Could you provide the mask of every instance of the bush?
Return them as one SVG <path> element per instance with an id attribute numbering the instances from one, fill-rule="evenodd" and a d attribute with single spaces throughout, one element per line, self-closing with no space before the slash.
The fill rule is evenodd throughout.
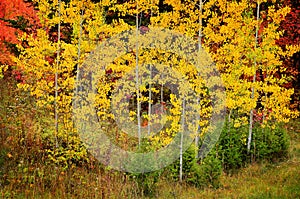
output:
<path id="1" fill-rule="evenodd" d="M 217 154 L 215 150 L 214 150 L 206 157 L 205 157 L 203 161 L 196 165 L 193 165 L 192 170 L 194 175 L 187 178 L 187 182 L 191 183 L 197 186 L 198 187 L 211 187 L 218 188 L 220 185 L 220 176 L 222 172 L 222 166 L 221 162 L 217 156 Z"/>
<path id="2" fill-rule="evenodd" d="M 222 172 L 222 168 L 221 161 L 217 157 L 215 149 L 206 157 L 202 161 L 198 162 L 198 161 L 195 157 L 195 146 L 191 145 L 187 151 L 183 155 L 183 180 L 187 183 L 194 186 L 199 187 L 206 187 L 210 186 L 217 187 L 219 186 L 219 178 Z M 180 169 L 179 160 L 178 160 L 166 168 L 166 172 L 165 175 L 172 180 L 177 181 L 179 180 L 179 171 Z"/>
<path id="3" fill-rule="evenodd" d="M 254 129 L 253 136 L 253 140 L 251 148 L 252 148 L 251 152 L 254 158 L 259 161 L 264 160 L 270 161 L 272 162 L 286 158 L 288 154 L 289 142 L 289 137 L 286 131 L 281 125 L 277 124 L 276 126 L 270 127 L 261 128 L 259 127 Z"/>
<path id="4" fill-rule="evenodd" d="M 140 197 L 145 196 L 150 197 L 154 197 L 156 192 L 157 184 L 161 174 L 161 171 L 152 171 L 154 172 L 135 174 L 128 174 L 131 178 L 132 179 L 137 183 L 138 191 L 137 191 Z"/>
<path id="5" fill-rule="evenodd" d="M 223 129 L 218 142 L 217 147 L 218 153 L 224 169 L 226 171 L 233 171 L 245 165 L 247 158 L 247 136 L 248 130 L 246 127 L 234 128 L 232 123 L 227 123 Z"/>
<path id="6" fill-rule="evenodd" d="M 263 161 L 261 160 L 273 161 L 280 160 L 288 156 L 289 138 L 287 133 L 285 129 L 280 126 L 282 125 L 276 124 L 273 128 L 269 127 L 262 128 L 260 124 L 256 124 L 253 129 L 253 133 L 250 153 L 247 153 L 247 148 L 248 126 L 244 126 L 237 128 L 233 127 L 233 124 L 229 124 L 227 123 L 223 129 L 219 140 L 217 144 L 217 150 L 224 169 L 227 172 L 231 172 L 236 170 L 244 166 L 249 162 L 254 160 Z"/>

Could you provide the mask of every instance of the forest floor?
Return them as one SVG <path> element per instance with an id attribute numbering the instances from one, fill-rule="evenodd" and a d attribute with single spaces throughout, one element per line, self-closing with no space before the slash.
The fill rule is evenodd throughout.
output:
<path id="1" fill-rule="evenodd" d="M 165 199 L 173 199 L 230 198 L 255 199 L 276 198 L 281 199 L 285 198 L 300 199 L 300 118 L 299 118 L 288 123 L 285 127 L 288 131 L 290 138 L 290 143 L 289 156 L 285 161 L 272 163 L 264 162 L 258 163 L 254 163 L 230 175 L 223 173 L 221 177 L 220 187 L 216 189 L 212 188 L 199 189 L 189 185 L 183 185 L 179 183 L 162 180 L 158 182 L 156 192 L 152 198 Z M 44 171 L 43 176 L 38 177 L 35 185 L 27 183 L 28 174 L 24 175 L 28 168 L 24 168 L 20 171 L 20 169 L 12 166 L 7 168 L 13 176 L 7 186 L 0 185 L 0 198 L 39 198 L 43 199 L 47 198 L 52 199 L 63 198 L 117 198 L 115 199 L 124 198 L 141 199 L 137 194 L 132 192 L 136 190 L 135 183 L 131 182 L 124 183 L 122 179 L 117 174 L 111 173 L 107 175 L 95 172 L 95 173 L 82 169 L 77 169 L 67 174 L 60 173 L 53 170 L 53 168 L 46 165 L 42 165 L 42 160 L 37 164 L 39 169 Z M 99 186 L 98 181 L 102 181 L 102 187 L 98 188 Z M 126 197 L 121 192 L 127 189 Z M 100 189 L 105 189 L 102 193 L 101 195 Z M 20 181 L 25 180 L 25 185 Z M 19 183 L 24 187 L 18 187 Z M 70 188 L 71 191 L 66 190 Z"/>
<path id="2" fill-rule="evenodd" d="M 222 174 L 221 181 L 221 187 L 217 189 L 209 188 L 202 190 L 188 186 L 181 186 L 177 184 L 173 185 L 169 183 L 167 185 L 163 182 L 159 185 L 159 189 L 157 194 L 158 198 L 164 198 L 169 199 L 173 198 L 188 199 L 211 198 L 253 198 L 257 199 L 276 198 L 280 199 L 287 198 L 294 198 L 292 199 L 300 198 L 300 119 L 295 120 L 285 125 L 291 138 L 289 158 L 285 161 L 276 163 L 261 163 L 253 164 L 240 170 L 236 173 L 231 175 Z"/>

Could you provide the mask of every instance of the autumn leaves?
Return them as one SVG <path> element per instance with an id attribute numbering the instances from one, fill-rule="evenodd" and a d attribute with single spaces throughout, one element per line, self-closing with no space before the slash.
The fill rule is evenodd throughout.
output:
<path id="1" fill-rule="evenodd" d="M 282 37 L 283 32 L 279 30 L 280 25 L 286 15 L 290 12 L 290 8 L 276 5 L 266 1 L 251 1 L 245 0 L 237 1 L 212 0 L 201 2 L 189 0 L 184 1 L 170 0 L 164 1 L 150 0 L 138 0 L 139 6 L 138 10 L 134 1 L 102 1 L 98 2 L 73 0 L 66 2 L 38 0 L 34 3 L 37 11 L 29 11 L 23 2 L 19 2 L 19 12 L 11 12 L 25 17 L 31 25 L 38 24 L 34 30 L 26 31 L 24 35 L 19 34 L 19 40 L 11 34 L 11 29 L 3 19 L 1 25 L 6 42 L 15 43 L 18 53 L 12 58 L 13 62 L 8 58 L 12 53 L 5 48 L 1 48 L 8 56 L 1 56 L 0 61 L 2 65 L 9 63 L 16 68 L 16 76 L 20 81 L 18 87 L 28 92 L 35 97 L 37 106 L 46 110 L 53 117 L 54 103 L 56 99 L 58 112 L 58 135 L 60 142 L 71 139 L 75 144 L 69 148 L 77 148 L 78 141 L 75 134 L 73 115 L 73 104 L 75 83 L 80 77 L 81 68 L 91 53 L 95 53 L 95 48 L 101 52 L 101 47 L 96 48 L 99 43 L 119 34 L 136 28 L 135 16 L 138 15 L 139 31 L 146 35 L 157 27 L 167 29 L 190 37 L 199 47 L 204 49 L 208 52 L 220 74 L 226 95 L 227 118 L 236 128 L 254 123 L 260 118 L 262 125 L 270 125 L 274 122 L 286 122 L 292 117 L 296 117 L 298 113 L 290 109 L 289 104 L 293 89 L 283 87 L 291 80 L 281 72 L 285 70 L 282 65 L 282 60 L 287 59 L 300 49 L 298 45 L 277 46 L 276 41 Z M 113 60 L 102 72 L 94 88 L 97 113 L 99 118 L 111 121 L 114 119 L 111 109 L 112 99 L 106 94 L 113 92 L 117 82 L 136 66 L 136 56 L 141 63 L 150 60 L 155 64 L 161 62 L 177 71 L 184 77 L 199 96 L 199 124 L 201 128 L 200 136 L 207 130 L 210 117 L 213 111 L 211 100 L 212 94 L 208 88 L 214 88 L 209 83 L 220 85 L 217 79 L 205 82 L 205 78 L 198 73 L 194 64 L 177 56 L 169 52 L 164 52 L 152 43 L 152 49 L 141 49 L 138 54 L 135 48 L 125 49 L 123 54 Z M 175 132 L 178 132 L 180 127 L 174 124 L 180 122 L 180 108 L 176 104 L 176 99 L 170 96 L 163 101 L 173 104 L 168 107 L 168 111 L 172 112 L 174 117 L 170 118 L 174 123 L 170 130 L 164 129 L 163 135 L 168 135 L 157 141 L 157 146 L 167 146 Z M 152 100 L 150 96 L 150 86 L 145 87 L 145 102 L 155 100 L 155 84 L 152 85 Z M 171 47 L 176 38 L 166 38 L 171 35 L 161 35 L 160 39 L 166 40 L 165 45 Z M 145 113 L 140 125 L 148 126 L 147 114 Z M 58 39 L 58 24 L 61 24 L 60 42 Z M 133 118 L 138 116 L 136 112 L 130 114 Z M 54 81 L 57 72 L 57 89 Z M 18 17 L 14 15 L 14 20 L 18 23 Z M 145 43 L 153 40 L 146 38 Z M 112 49 L 109 53 L 118 53 Z M 157 90 L 161 92 L 161 81 L 160 86 Z M 58 10 L 59 5 L 61 10 L 59 15 Z M 55 89 L 58 93 L 54 95 Z"/>

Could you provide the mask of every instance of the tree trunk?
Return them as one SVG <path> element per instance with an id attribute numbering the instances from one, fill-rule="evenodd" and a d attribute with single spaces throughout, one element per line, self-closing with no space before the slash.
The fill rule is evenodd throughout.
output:
<path id="1" fill-rule="evenodd" d="M 250 153 L 251 145 L 253 130 L 253 109 L 254 111 L 253 107 L 250 111 L 249 126 L 248 142 L 247 145 L 247 152 Z M 257 48 L 258 40 L 259 20 L 260 16 L 260 3 L 258 0 L 257 5 L 257 19 L 256 17 L 257 23 L 255 37 L 255 45 L 254 50 L 258 49 Z M 252 79 L 253 85 L 256 81 L 256 75 L 257 61 L 255 57 L 254 60 L 254 64 L 255 72 L 253 76 L 253 81 Z M 254 84 L 251 89 L 251 98 L 253 101 L 255 92 Z"/>
<path id="2" fill-rule="evenodd" d="M 139 34 L 139 21 L 138 16 L 139 18 L 138 9 L 138 3 L 137 1 L 137 6 L 136 23 L 136 58 L 136 70 L 135 68 L 136 76 L 136 86 L 137 104 L 137 111 L 138 129 L 138 146 L 140 149 L 141 141 L 141 118 L 140 114 L 141 110 L 140 96 L 139 87 L 140 86 L 139 79 L 139 67 L 138 63 L 139 59 L 138 60 L 139 48 L 138 38 Z"/>
<path id="3" fill-rule="evenodd" d="M 198 51 L 202 50 L 202 18 L 202 12 L 203 2 L 204 1 L 200 0 L 199 5 L 199 23 L 198 40 Z M 199 158 L 198 148 L 199 142 L 199 135 L 201 130 L 199 125 L 197 122 L 197 127 L 195 141 L 195 158 Z M 197 104 L 200 108 L 200 97 L 198 97 L 197 100 Z M 200 112 L 197 116 L 197 120 L 195 121 L 199 122 L 200 120 Z M 201 75 L 199 74 L 198 74 L 199 76 Z"/>
<path id="4" fill-rule="evenodd" d="M 78 40 L 78 44 L 77 59 L 76 75 L 76 83 L 78 83 L 80 75 L 80 71 L 79 68 L 80 64 L 81 48 L 82 31 L 83 27 L 82 28 L 83 24 L 82 26 L 83 20 L 83 10 L 81 10 L 80 19 L 80 31 Z M 76 86 L 75 90 L 75 94 L 77 95 L 79 90 L 78 86 Z M 76 103 L 75 106 L 76 108 Z"/>
<path id="5" fill-rule="evenodd" d="M 148 109 L 148 136 L 150 136 L 151 130 L 151 113 L 152 103 L 151 105 L 152 101 L 151 103 L 152 99 L 152 90 L 151 92 L 152 86 L 151 87 L 152 81 L 151 83 L 152 79 L 152 66 L 150 63 L 150 75 L 149 90 L 149 94 Z"/>
<path id="6" fill-rule="evenodd" d="M 185 129 L 185 100 L 183 99 L 182 111 L 181 120 L 181 131 L 180 148 L 180 168 L 179 179 L 181 183 L 183 178 L 183 176 L 182 178 L 183 174 L 183 137 Z"/>

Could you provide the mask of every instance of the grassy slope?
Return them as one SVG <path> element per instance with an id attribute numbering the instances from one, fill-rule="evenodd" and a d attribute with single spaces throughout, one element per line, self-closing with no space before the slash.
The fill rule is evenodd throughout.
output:
<path id="1" fill-rule="evenodd" d="M 264 163 L 254 164 L 246 168 L 242 169 L 237 173 L 230 176 L 223 174 L 221 178 L 221 182 L 222 186 L 218 189 L 208 188 L 202 190 L 192 187 L 164 181 L 159 181 L 156 198 L 169 199 L 175 198 L 182 199 L 217 198 L 273 198 L 300 198 L 300 118 L 287 126 L 291 139 L 290 156 L 287 161 L 273 164 Z M 56 198 L 117 198 L 141 198 L 136 192 L 137 188 L 135 183 L 125 180 L 125 182 L 117 175 L 111 174 L 107 175 L 99 173 L 95 173 L 84 170 L 78 170 L 74 173 L 71 172 L 70 175 L 64 174 L 45 168 L 45 176 L 40 178 L 52 179 L 51 175 L 55 175 L 55 180 L 49 183 L 54 183 L 53 188 L 45 182 L 40 184 L 37 182 L 32 188 L 29 184 L 24 188 L 14 187 L 19 184 L 14 182 L 0 191 L 0 198 Z M 22 180 L 25 174 L 15 172 L 15 181 Z M 71 192 L 66 191 L 68 188 L 72 188 Z M 51 187 L 46 190 L 46 185 Z M 9 197 L 5 197 L 8 193 Z M 14 170 L 17 168 L 11 168 Z"/>
<path id="2" fill-rule="evenodd" d="M 159 198 L 178 198 L 182 199 L 203 198 L 270 198 L 300 198 L 300 118 L 286 126 L 291 137 L 290 157 L 287 161 L 274 164 L 255 164 L 243 169 L 238 173 L 231 176 L 223 174 L 221 179 L 222 187 L 216 190 L 208 188 L 200 191 L 197 189 L 192 187 L 166 184 L 162 182 L 158 187 L 160 187 L 157 196 Z"/>
<path id="3" fill-rule="evenodd" d="M 164 181 L 159 181 L 156 198 L 169 199 L 175 198 L 182 199 L 217 198 L 271 198 L 300 198 L 300 118 L 287 126 L 291 139 L 290 156 L 287 161 L 274 164 L 254 164 L 241 170 L 237 173 L 230 176 L 223 174 L 221 178 L 221 182 L 222 186 L 218 189 L 208 188 L 202 190 L 192 187 Z M 45 183 L 40 185 L 38 183 L 32 187 L 28 185 L 26 189 L 16 190 L 14 183 L 0 191 L 0 198 L 7 198 L 5 193 L 9 193 L 9 198 L 59 198 L 140 198 L 136 192 L 137 188 L 135 184 L 126 180 L 125 185 L 117 175 L 111 174 L 106 176 L 103 174 L 90 172 L 85 170 L 76 171 L 71 176 L 60 173 L 57 178 L 58 182 L 54 185 L 53 189 L 45 190 Z M 51 179 L 49 176 L 54 175 L 53 170 L 45 169 L 44 177 Z M 72 188 L 71 195 L 65 191 L 70 187 Z M 21 177 L 15 176 L 16 180 L 22 179 L 23 173 Z M 82 184 L 84 180 L 85 184 Z"/>

